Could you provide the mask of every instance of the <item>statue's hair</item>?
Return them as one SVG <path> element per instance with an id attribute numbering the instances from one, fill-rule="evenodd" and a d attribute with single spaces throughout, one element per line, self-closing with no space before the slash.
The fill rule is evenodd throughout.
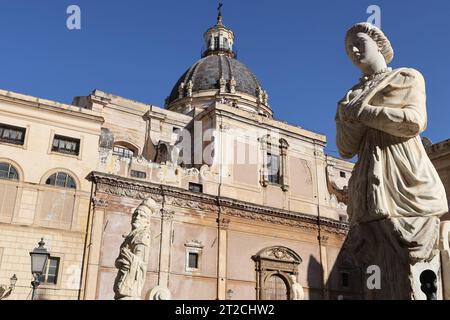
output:
<path id="1" fill-rule="evenodd" d="M 358 33 L 364 33 L 366 34 L 375 41 L 380 51 L 384 57 L 387 65 L 393 60 L 394 55 L 394 51 L 390 42 L 384 34 L 379 28 L 372 24 L 367 22 L 361 22 L 363 23 L 358 23 L 354 25 L 348 30 L 346 34 L 345 41 L 347 55 L 351 56 L 351 52 L 349 50 L 349 42 L 352 37 Z"/>
<path id="2" fill-rule="evenodd" d="M 138 210 L 139 210 L 145 214 L 147 218 L 151 218 L 150 217 L 154 212 L 157 206 L 155 201 L 153 199 L 149 198 L 142 201 L 142 203 L 135 209 Z"/>

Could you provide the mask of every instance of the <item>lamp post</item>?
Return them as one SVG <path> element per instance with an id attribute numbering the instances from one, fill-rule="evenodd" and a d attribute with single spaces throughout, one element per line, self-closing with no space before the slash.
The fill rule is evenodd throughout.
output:
<path id="1" fill-rule="evenodd" d="M 36 288 L 40 285 L 39 278 L 42 274 L 47 263 L 47 261 L 50 255 L 46 248 L 44 247 L 45 243 L 42 237 L 39 243 L 39 247 L 35 248 L 30 254 L 31 258 L 31 271 L 34 279 L 31 283 L 33 288 L 32 295 L 32 300 L 36 300 L 35 299 Z"/>

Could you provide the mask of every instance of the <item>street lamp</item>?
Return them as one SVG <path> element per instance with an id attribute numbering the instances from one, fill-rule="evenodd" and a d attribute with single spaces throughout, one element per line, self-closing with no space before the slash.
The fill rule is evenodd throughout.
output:
<path id="1" fill-rule="evenodd" d="M 227 300 L 231 300 L 232 297 L 234 292 L 232 289 L 228 289 L 227 292 Z"/>
<path id="2" fill-rule="evenodd" d="M 14 289 L 18 279 L 17 278 L 16 274 L 14 274 L 10 279 L 10 288 L 13 290 Z"/>
<path id="3" fill-rule="evenodd" d="M 39 278 L 43 273 L 48 259 L 50 255 L 46 248 L 44 248 L 45 243 L 44 242 L 42 237 L 39 243 L 39 247 L 35 248 L 30 254 L 31 258 L 31 271 L 34 279 L 31 283 L 33 289 L 32 296 L 32 300 L 35 300 L 35 292 L 40 283 Z"/>

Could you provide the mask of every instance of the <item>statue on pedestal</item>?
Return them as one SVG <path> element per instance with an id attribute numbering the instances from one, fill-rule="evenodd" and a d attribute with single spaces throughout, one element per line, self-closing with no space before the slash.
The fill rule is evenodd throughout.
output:
<path id="1" fill-rule="evenodd" d="M 145 281 L 149 255 L 150 241 L 150 222 L 151 217 L 156 211 L 156 202 L 150 198 L 143 201 L 136 209 L 133 214 L 131 223 L 132 227 L 131 231 L 125 238 L 121 246 L 119 255 L 115 262 L 115 265 L 118 271 L 114 284 L 114 299 L 131 299 L 140 300 L 142 291 Z"/>
<path id="2" fill-rule="evenodd" d="M 292 282 L 291 288 L 292 290 L 292 300 L 304 300 L 304 290 L 300 283 L 297 282 L 297 278 L 296 275 L 292 275 L 294 274 L 290 275 Z"/>
<path id="3" fill-rule="evenodd" d="M 358 23 L 348 30 L 345 41 L 347 53 L 353 63 L 362 73 L 360 81 L 346 93 L 343 99 L 339 101 L 336 116 L 336 140 L 340 155 L 344 158 L 358 157 L 349 184 L 348 214 L 350 218 L 350 228 L 347 244 L 359 266 L 377 265 L 381 268 L 382 288 L 368 293 L 372 298 L 395 299 L 417 299 L 419 294 L 415 288 L 420 287 L 419 275 L 414 275 L 414 266 L 439 261 L 438 243 L 440 218 L 448 209 L 444 187 L 422 144 L 419 134 L 425 130 L 427 123 L 425 81 L 420 72 L 411 68 L 390 69 L 387 65 L 392 61 L 394 53 L 390 42 L 380 29 L 368 23 Z"/>

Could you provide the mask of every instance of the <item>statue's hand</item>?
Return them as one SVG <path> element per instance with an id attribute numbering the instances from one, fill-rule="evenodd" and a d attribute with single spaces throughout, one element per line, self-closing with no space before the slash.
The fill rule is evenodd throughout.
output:
<path id="1" fill-rule="evenodd" d="M 346 106 L 343 109 L 343 116 L 347 122 L 358 122 L 359 117 L 364 107 L 363 106 L 362 102 L 357 102 L 359 103 L 350 104 Z"/>
<path id="2" fill-rule="evenodd" d="M 126 260 L 118 258 L 115 263 L 116 268 L 121 269 L 127 271 L 130 269 L 130 262 Z"/>
<path id="3" fill-rule="evenodd" d="M 119 256 L 115 263 L 117 268 L 123 268 L 127 270 L 128 270 L 133 259 L 133 254 L 130 250 L 126 248 L 122 248 L 120 252 Z"/>

